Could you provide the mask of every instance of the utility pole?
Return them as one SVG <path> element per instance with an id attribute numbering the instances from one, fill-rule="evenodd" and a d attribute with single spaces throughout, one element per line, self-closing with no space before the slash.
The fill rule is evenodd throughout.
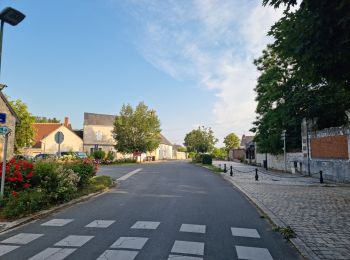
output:
<path id="1" fill-rule="evenodd" d="M 4 195 L 5 180 L 6 170 L 7 153 L 8 145 L 8 140 L 11 133 L 11 129 L 5 127 L 4 140 L 3 157 L 2 174 L 1 179 L 1 183 L 0 198 L 2 199 Z"/>

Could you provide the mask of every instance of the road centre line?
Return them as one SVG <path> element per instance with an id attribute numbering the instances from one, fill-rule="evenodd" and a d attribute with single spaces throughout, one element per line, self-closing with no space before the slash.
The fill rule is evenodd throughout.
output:
<path id="1" fill-rule="evenodd" d="M 142 168 L 138 168 L 140 169 L 137 169 L 128 173 L 121 177 L 116 180 L 120 181 L 123 181 L 134 175 L 139 172 L 142 171 Z"/>

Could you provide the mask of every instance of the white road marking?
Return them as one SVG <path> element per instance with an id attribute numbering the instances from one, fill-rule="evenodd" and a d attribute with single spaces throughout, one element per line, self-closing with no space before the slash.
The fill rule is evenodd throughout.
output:
<path id="1" fill-rule="evenodd" d="M 93 228 L 106 228 L 113 224 L 116 221 L 112 220 L 96 220 L 94 221 L 84 227 Z"/>
<path id="2" fill-rule="evenodd" d="M 112 246 L 111 244 L 111 248 L 116 248 L 131 249 L 135 249 L 139 250 L 143 248 L 145 244 L 148 240 L 148 238 L 140 237 L 120 237 Z"/>
<path id="3" fill-rule="evenodd" d="M 237 246 L 236 245 L 237 256 L 238 254 L 238 259 L 258 260 L 273 260 L 273 259 L 268 249 L 264 248 L 249 247 Z"/>
<path id="4" fill-rule="evenodd" d="M 47 248 L 47 249 L 28 259 L 29 260 L 61 260 L 65 258 L 69 255 L 73 253 L 76 249 L 64 248 Z"/>
<path id="5" fill-rule="evenodd" d="M 142 171 L 142 168 L 138 168 L 140 169 L 137 169 L 128 173 L 117 179 L 119 181 L 123 181 L 134 175 L 139 172 Z"/>
<path id="6" fill-rule="evenodd" d="M 143 221 L 139 221 L 135 223 L 131 228 L 132 229 L 157 229 L 160 224 L 160 222 Z"/>
<path id="7" fill-rule="evenodd" d="M 53 219 L 49 221 L 40 225 L 44 226 L 62 226 L 66 225 L 74 220 L 72 219 Z"/>
<path id="8" fill-rule="evenodd" d="M 2 256 L 20 247 L 18 246 L 4 245 L 0 245 L 0 256 Z"/>
<path id="9" fill-rule="evenodd" d="M 1 243 L 12 244 L 17 244 L 24 245 L 29 243 L 33 241 L 34 240 L 38 239 L 40 237 L 44 235 L 42 234 L 41 234 L 23 233 L 19 233 L 21 234 L 18 234 L 5 240 L 1 241 Z"/>
<path id="10" fill-rule="evenodd" d="M 192 255 L 204 255 L 204 243 L 197 242 L 179 241 L 175 241 L 175 242 L 171 251 L 171 253 L 172 253 L 191 254 Z"/>
<path id="11" fill-rule="evenodd" d="M 133 251 L 117 250 L 107 250 L 96 260 L 133 260 L 137 256 L 138 252 Z"/>
<path id="12" fill-rule="evenodd" d="M 180 255 L 169 255 L 168 260 L 203 260 L 203 258 L 197 257 L 184 256 Z"/>
<path id="13" fill-rule="evenodd" d="M 80 247 L 82 246 L 94 237 L 95 236 L 85 236 L 71 235 L 69 236 L 68 236 L 62 240 L 56 243 L 55 246 L 72 247 Z"/>
<path id="14" fill-rule="evenodd" d="M 180 232 L 184 232 L 197 233 L 205 234 L 206 232 L 206 226 L 204 225 L 200 225 L 186 224 L 182 224 L 181 229 L 180 227 Z"/>
<path id="15" fill-rule="evenodd" d="M 256 229 L 238 228 L 231 228 L 232 234 L 234 236 L 243 237 L 256 238 L 260 238 L 260 236 L 257 230 Z"/>

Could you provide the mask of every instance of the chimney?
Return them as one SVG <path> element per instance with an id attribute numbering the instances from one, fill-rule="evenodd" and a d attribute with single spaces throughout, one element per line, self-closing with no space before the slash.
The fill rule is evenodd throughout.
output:
<path id="1" fill-rule="evenodd" d="M 64 126 L 68 128 L 69 126 L 69 118 L 67 117 L 65 117 L 64 122 Z"/>

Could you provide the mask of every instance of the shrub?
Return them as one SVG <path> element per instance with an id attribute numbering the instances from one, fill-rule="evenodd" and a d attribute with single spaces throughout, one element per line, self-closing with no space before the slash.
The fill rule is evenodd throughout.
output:
<path id="1" fill-rule="evenodd" d="M 62 202 L 63 201 L 67 201 L 73 198 L 78 188 L 78 185 L 80 178 L 77 173 L 76 173 L 71 169 L 64 168 L 63 166 L 59 166 L 55 171 L 57 175 L 57 180 L 56 189 L 53 193 L 49 194 L 50 198 L 56 201 Z"/>
<path id="2" fill-rule="evenodd" d="M 34 178 L 33 169 L 33 164 L 25 160 L 16 160 L 12 159 L 6 163 L 6 174 L 5 179 L 7 183 L 6 184 L 6 196 L 7 196 L 13 191 L 22 191 L 31 187 L 33 183 L 32 182 L 33 176 Z M 0 179 L 2 175 L 2 162 L 0 165 Z"/>
<path id="3" fill-rule="evenodd" d="M 196 153 L 194 152 L 190 152 L 188 155 L 189 158 L 193 158 L 192 159 L 196 157 Z"/>
<path id="4" fill-rule="evenodd" d="M 208 165 L 212 165 L 212 156 L 209 154 L 203 154 L 202 157 L 202 163 Z"/>
<path id="5" fill-rule="evenodd" d="M 42 209 L 48 205 L 48 201 L 46 197 L 46 194 L 40 191 L 36 190 L 30 190 L 26 191 L 15 193 L 7 199 L 6 198 L 5 205 L 1 212 L 2 217 L 9 218 L 20 217 L 34 212 Z"/>
<path id="6" fill-rule="evenodd" d="M 97 151 L 94 151 L 92 155 L 94 159 L 100 160 L 104 159 L 106 155 L 104 151 L 100 150 L 95 150 Z"/>
<path id="7" fill-rule="evenodd" d="M 203 159 L 203 154 L 199 153 L 195 154 L 195 157 L 192 158 L 192 162 L 193 161 L 197 163 L 202 163 Z"/>
<path id="8" fill-rule="evenodd" d="M 63 165 L 53 162 L 40 161 L 35 164 L 34 170 L 36 174 L 36 178 L 35 180 L 39 186 L 47 195 L 50 201 L 57 202 L 66 201 L 72 198 L 77 189 L 80 178 L 79 174 L 72 169 L 67 168 Z"/>
<path id="9" fill-rule="evenodd" d="M 106 160 L 110 161 L 114 161 L 115 157 L 115 156 L 114 152 L 110 151 L 107 153 Z"/>
<path id="10" fill-rule="evenodd" d="M 75 162 L 64 164 L 64 166 L 66 169 L 70 169 L 77 173 L 80 179 L 78 185 L 80 187 L 86 186 L 88 183 L 89 179 L 95 175 L 97 171 L 97 169 L 96 165 L 92 161 L 88 159 L 85 159 L 82 161 Z"/>

